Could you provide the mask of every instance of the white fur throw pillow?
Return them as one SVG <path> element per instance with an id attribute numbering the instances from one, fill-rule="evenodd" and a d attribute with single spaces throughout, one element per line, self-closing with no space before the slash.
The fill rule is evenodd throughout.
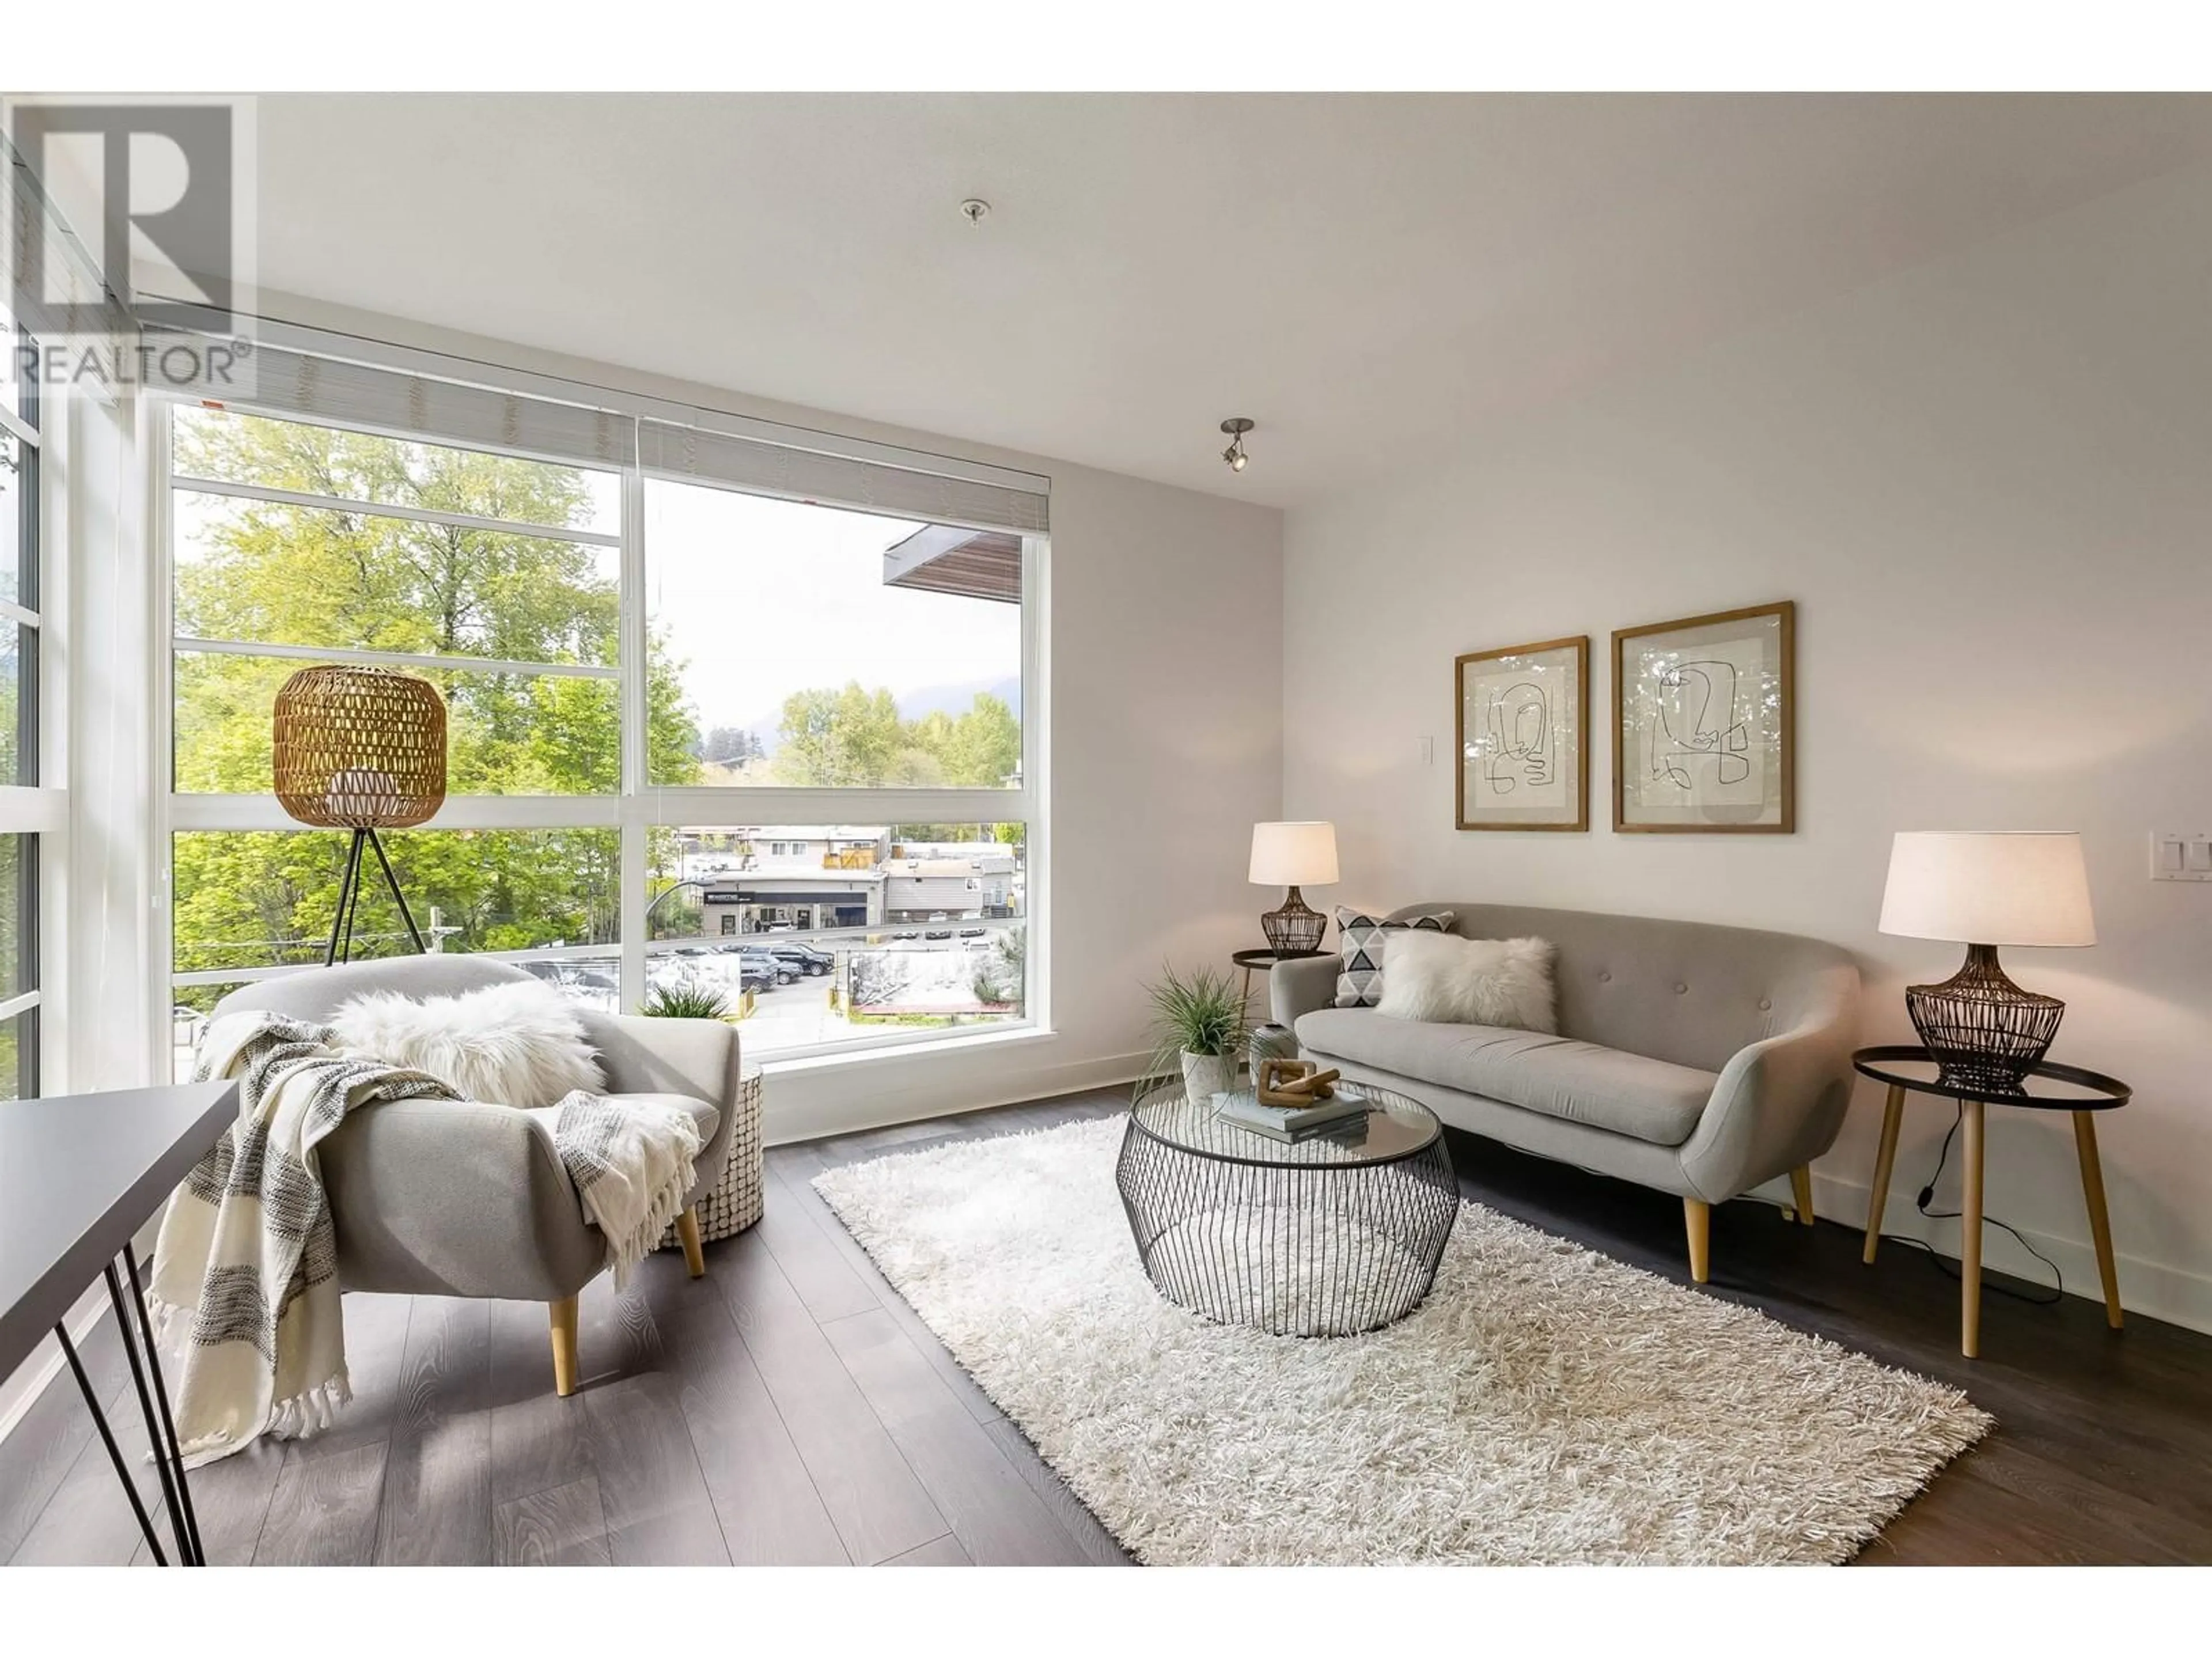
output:
<path id="1" fill-rule="evenodd" d="M 534 980 L 496 985 L 459 995 L 414 1000 L 396 993 L 367 994 L 342 1005 L 331 1022 L 339 1048 L 347 1053 L 431 1073 L 453 1085 L 465 1099 L 529 1108 L 555 1105 L 573 1091 L 600 1091 L 604 1082 L 574 1004 L 556 990 Z"/>
<path id="2" fill-rule="evenodd" d="M 1383 1015 L 1409 1020 L 1472 1024 L 1553 1033 L 1557 1030 L 1553 969 L 1556 947 L 1537 937 L 1497 940 L 1468 939 L 1449 933 L 1406 932 L 1392 937 L 1378 1010 Z"/>

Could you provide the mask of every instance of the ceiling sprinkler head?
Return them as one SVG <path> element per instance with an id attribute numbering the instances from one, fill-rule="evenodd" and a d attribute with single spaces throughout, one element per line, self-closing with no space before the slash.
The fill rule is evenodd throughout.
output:
<path id="1" fill-rule="evenodd" d="M 958 210 L 971 226 L 979 226 L 982 221 L 991 211 L 990 204 L 980 198 L 969 198 L 960 204 Z"/>
<path id="2" fill-rule="evenodd" d="M 1231 442 L 1222 453 L 1222 458 L 1231 471 L 1241 473 L 1248 465 L 1249 457 L 1243 447 L 1244 434 L 1254 429 L 1255 422 L 1249 418 L 1238 416 L 1223 420 L 1220 429 L 1231 436 Z"/>

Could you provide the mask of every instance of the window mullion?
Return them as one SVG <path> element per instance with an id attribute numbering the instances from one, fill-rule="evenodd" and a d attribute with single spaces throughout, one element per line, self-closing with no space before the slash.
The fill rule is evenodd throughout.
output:
<path id="1" fill-rule="evenodd" d="M 623 473 L 617 658 L 621 671 L 620 706 L 621 793 L 626 802 L 640 799 L 649 787 L 649 709 L 643 478 L 634 457 Z M 618 1007 L 629 1012 L 641 1006 L 646 988 L 647 868 L 651 830 L 641 815 L 624 811 L 620 851 Z"/>
<path id="2" fill-rule="evenodd" d="M 179 474 L 172 477 L 173 487 L 190 493 L 300 507 L 305 508 L 403 520 L 490 532 L 521 539 L 547 540 L 610 547 L 619 545 L 619 537 L 602 532 L 456 513 L 398 503 L 381 502 Z"/>

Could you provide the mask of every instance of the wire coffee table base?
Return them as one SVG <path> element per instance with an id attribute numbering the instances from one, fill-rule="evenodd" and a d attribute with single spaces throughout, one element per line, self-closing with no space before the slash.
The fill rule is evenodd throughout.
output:
<path id="1" fill-rule="evenodd" d="M 1117 1164 L 1117 1182 L 1140 1262 L 1153 1285 L 1170 1301 L 1203 1316 L 1279 1335 L 1346 1336 L 1388 1326 L 1414 1310 L 1431 1288 L 1460 1204 L 1455 1179 L 1442 1134 L 1391 1162 L 1331 1163 L 1320 1145 L 1268 1146 L 1249 1158 L 1199 1151 L 1148 1131 L 1133 1112 Z"/>

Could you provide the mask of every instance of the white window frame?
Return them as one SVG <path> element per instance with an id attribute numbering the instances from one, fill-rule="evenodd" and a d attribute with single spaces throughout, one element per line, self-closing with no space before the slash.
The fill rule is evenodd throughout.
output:
<path id="1" fill-rule="evenodd" d="M 618 680 L 621 699 L 621 775 L 616 793 L 583 796 L 450 796 L 423 830 L 619 829 L 618 943 L 489 954 L 504 961 L 616 957 L 620 1010 L 635 1012 L 646 992 L 647 958 L 691 941 L 647 942 L 648 839 L 651 830 L 864 823 L 1025 823 L 1024 915 L 986 926 L 1026 928 L 1027 994 L 1021 1018 L 935 1032 L 908 1029 L 775 1049 L 761 1056 L 768 1066 L 831 1064 L 842 1058 L 942 1051 L 1050 1033 L 1047 656 L 1049 537 L 1023 536 L 1021 782 L 1016 788 L 850 789 L 653 785 L 647 778 L 645 473 L 635 459 L 623 467 L 618 533 L 467 519 L 464 527 L 616 547 L 620 562 L 617 665 L 519 663 L 181 638 L 176 631 L 173 490 L 185 489 L 319 507 L 349 505 L 331 499 L 173 475 L 169 399 L 155 408 L 145 447 L 156 591 L 152 671 L 157 848 L 152 1017 L 162 1053 L 169 1052 L 172 988 L 188 984 L 236 984 L 303 971 L 295 967 L 175 973 L 172 848 L 178 832 L 299 829 L 272 795 L 189 794 L 175 791 L 173 759 L 176 660 L 179 652 L 207 651 L 480 672 L 536 672 Z M 487 384 L 485 368 L 348 338 L 339 355 L 392 368 Z M 865 459 L 930 459 L 871 442 L 807 433 L 808 444 Z M 674 404 L 590 387 L 594 402 L 639 417 L 668 418 Z M 788 432 L 749 418 L 693 410 L 702 429 Z M 300 422 L 299 413 L 244 399 L 225 402 L 230 411 Z M 544 395 L 548 386 L 576 386 L 518 371 L 501 388 Z M 834 939 L 883 928 L 785 933 L 783 939 Z M 439 442 L 433 434 L 349 428 L 408 441 Z M 370 501 L 351 509 L 384 516 L 424 516 Z M 966 470 L 988 477 L 1024 477 L 976 465 Z M 514 453 L 566 465 L 595 465 Z M 307 331 L 287 328 L 281 337 L 300 342 Z"/>
<path id="2" fill-rule="evenodd" d="M 56 925 L 66 902 L 69 806 L 66 787 L 66 724 L 62 691 L 66 680 L 65 599 L 67 571 L 58 530 L 67 523 L 59 506 L 64 500 L 69 403 L 57 397 L 41 398 L 36 428 L 0 405 L 0 430 L 37 454 L 37 495 L 22 504 L 33 519 L 37 562 L 33 606 L 0 599 L 0 626 L 28 628 L 37 635 L 34 686 L 38 728 L 33 736 L 36 784 L 0 784 L 0 834 L 21 836 L 33 842 L 38 886 L 29 896 L 33 913 L 18 919 L 19 928 L 28 927 L 35 947 L 31 986 L 0 1002 L 0 1020 L 37 1010 L 33 1093 L 55 1093 L 66 1086 L 65 1036 L 54 990 L 64 980 L 63 929 Z M 9 547 L 4 556 L 12 562 L 17 550 Z M 13 343 L 12 329 L 0 337 Z"/>

